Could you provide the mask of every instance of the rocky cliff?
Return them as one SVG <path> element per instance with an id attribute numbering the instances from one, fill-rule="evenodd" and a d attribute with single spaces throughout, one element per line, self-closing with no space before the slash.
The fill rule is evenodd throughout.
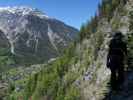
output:
<path id="1" fill-rule="evenodd" d="M 133 98 L 131 94 L 132 90 L 132 89 L 128 87 L 132 87 L 131 82 L 132 84 L 132 72 L 133 74 L 132 67 L 132 43 L 132 23 L 132 19 L 131 15 L 133 10 L 133 2 L 132 0 L 128 0 L 124 5 L 119 8 L 120 7 L 118 7 L 114 10 L 112 18 L 108 21 L 107 17 L 102 18 L 98 23 L 97 31 L 93 34 L 91 34 L 91 38 L 87 39 L 84 39 L 82 43 L 81 44 L 81 50 L 83 53 L 87 52 L 80 57 L 84 58 L 80 61 L 82 66 L 88 66 L 86 71 L 81 79 L 79 79 L 80 81 L 79 87 L 81 91 L 82 97 L 83 100 L 132 100 Z M 125 76 L 126 82 L 125 80 L 124 86 L 121 91 L 117 92 L 112 92 L 109 86 L 110 78 L 110 71 L 106 66 L 106 59 L 108 51 L 108 46 L 109 42 L 113 35 L 113 33 L 116 31 L 121 31 L 125 36 L 125 40 L 128 44 L 128 68 L 126 68 L 127 66 L 126 64 L 125 69 Z M 95 50 L 97 46 L 98 43 L 99 45 L 99 38 L 101 42 L 102 41 L 100 45 L 100 48 L 96 50 L 98 52 L 95 52 Z M 89 65 L 86 65 L 86 61 L 90 62 Z M 90 57 L 85 56 L 88 54 L 88 55 L 92 55 Z M 89 53 L 86 51 L 90 51 L 91 49 L 91 53 L 87 54 Z M 95 44 L 96 45 L 91 45 L 91 44 Z M 85 48 L 87 49 L 82 49 Z"/>

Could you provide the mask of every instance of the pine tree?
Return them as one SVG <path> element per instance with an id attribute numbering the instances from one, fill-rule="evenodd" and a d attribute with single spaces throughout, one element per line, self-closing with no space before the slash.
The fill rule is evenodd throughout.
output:
<path id="1" fill-rule="evenodd" d="M 80 29 L 80 33 L 79 31 L 80 36 L 80 40 L 81 42 L 84 37 L 85 39 L 86 34 L 85 29 L 85 25 L 82 25 Z"/>

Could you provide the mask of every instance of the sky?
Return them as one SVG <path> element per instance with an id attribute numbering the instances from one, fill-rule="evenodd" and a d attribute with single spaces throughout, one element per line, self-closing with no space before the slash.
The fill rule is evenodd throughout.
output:
<path id="1" fill-rule="evenodd" d="M 7 6 L 26 6 L 36 8 L 45 13 L 49 16 L 55 18 L 64 22 L 67 24 L 72 26 L 78 29 L 80 29 L 81 25 L 87 21 L 90 20 L 91 17 L 95 15 L 97 8 L 98 3 L 102 0 L 0 0 L 0 7 Z"/>

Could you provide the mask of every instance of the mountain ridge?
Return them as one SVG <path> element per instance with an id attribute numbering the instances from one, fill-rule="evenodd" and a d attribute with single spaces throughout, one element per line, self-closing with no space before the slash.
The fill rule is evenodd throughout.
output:
<path id="1" fill-rule="evenodd" d="M 77 36 L 77 34 L 75 34 L 79 31 L 77 29 L 67 25 L 64 23 L 54 18 L 51 18 L 37 9 L 28 7 L 22 7 L 24 6 L 19 7 L 6 7 L 0 8 L 0 30 L 2 30 L 9 41 L 9 42 L 11 46 L 11 53 L 18 57 L 16 58 L 23 58 L 19 61 L 22 61 L 23 64 L 27 60 L 27 63 L 31 61 L 28 61 L 28 60 L 32 58 L 33 60 L 31 63 L 35 62 L 34 61 L 38 62 L 47 61 L 51 58 L 54 58 L 58 56 L 56 55 L 62 54 L 60 53 L 64 51 L 63 50 L 59 48 L 66 48 L 70 42 L 74 40 Z M 28 59 L 27 58 L 27 57 L 32 57 Z M 21 60 L 25 60 L 25 61 L 23 61 Z"/>

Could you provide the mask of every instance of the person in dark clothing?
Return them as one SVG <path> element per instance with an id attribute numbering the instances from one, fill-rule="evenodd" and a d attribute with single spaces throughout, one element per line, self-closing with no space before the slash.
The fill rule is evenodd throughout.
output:
<path id="1" fill-rule="evenodd" d="M 107 67 L 110 68 L 111 72 L 111 85 L 112 89 L 117 89 L 122 83 L 123 85 L 124 79 L 124 61 L 125 57 L 127 54 L 127 48 L 126 43 L 122 40 L 124 36 L 123 36 L 121 32 L 116 32 L 111 41 L 110 42 L 109 47 L 109 51 L 107 57 Z"/>

